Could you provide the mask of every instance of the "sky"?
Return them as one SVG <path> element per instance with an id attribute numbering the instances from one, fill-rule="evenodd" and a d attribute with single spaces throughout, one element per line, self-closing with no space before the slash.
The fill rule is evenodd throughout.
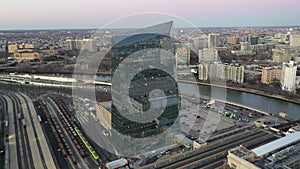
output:
<path id="1" fill-rule="evenodd" d="M 7 29 L 58 29 L 63 28 L 67 29 L 76 28 L 100 28 L 110 22 L 126 16 L 139 13 L 150 12 L 162 13 L 180 17 L 185 19 L 196 26 L 203 27 L 260 26 L 281 26 L 300 25 L 300 0 L 24 0 L 0 0 L 0 30 Z M 138 22 L 143 22 L 147 23 L 147 19 L 142 19 Z"/>

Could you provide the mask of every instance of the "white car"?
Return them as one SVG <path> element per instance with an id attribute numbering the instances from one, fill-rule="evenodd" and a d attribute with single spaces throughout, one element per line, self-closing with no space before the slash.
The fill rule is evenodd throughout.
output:
<path id="1" fill-rule="evenodd" d="M 103 135 L 108 136 L 110 135 L 108 130 L 103 130 Z"/>

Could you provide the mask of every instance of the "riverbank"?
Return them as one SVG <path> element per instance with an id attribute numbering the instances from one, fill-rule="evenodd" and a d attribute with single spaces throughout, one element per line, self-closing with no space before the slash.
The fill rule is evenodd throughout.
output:
<path id="1" fill-rule="evenodd" d="M 178 80 L 178 82 L 194 84 L 209 86 L 215 87 L 224 88 L 232 90 L 236 90 L 237 91 L 249 93 L 259 95 L 276 99 L 278 99 L 289 102 L 293 103 L 298 104 L 300 105 L 300 100 L 298 99 L 289 99 L 279 95 L 273 95 L 262 92 L 264 91 L 259 90 L 244 88 L 239 88 L 226 86 L 214 84 L 211 84 L 202 82 L 198 82 L 183 80 Z"/>
<path id="2" fill-rule="evenodd" d="M 268 112 L 265 112 L 265 111 L 254 108 L 247 106 L 231 102 L 218 99 L 214 99 L 215 101 L 223 103 L 237 107 L 246 109 L 251 110 L 264 115 L 272 115 Z M 184 92 L 182 94 L 186 96 L 195 97 L 197 97 L 203 99 L 210 100 L 211 98 L 207 96 L 199 96 Z"/>

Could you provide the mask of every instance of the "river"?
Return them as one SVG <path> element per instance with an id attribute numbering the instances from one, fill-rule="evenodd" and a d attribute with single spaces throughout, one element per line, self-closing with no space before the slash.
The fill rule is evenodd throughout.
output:
<path id="1" fill-rule="evenodd" d="M 199 85 L 199 90 L 196 84 L 179 83 L 179 87 L 191 93 L 198 93 L 201 95 L 210 97 L 212 96 L 216 99 L 225 100 L 231 102 L 254 108 L 270 113 L 278 114 L 279 112 L 283 112 L 287 113 L 289 118 L 296 119 L 300 119 L 300 105 L 286 101 L 282 100 L 254 94 L 234 90 L 208 86 L 204 85 Z M 99 75 L 95 77 L 95 80 L 104 81 L 108 81 L 112 78 L 108 75 Z M 84 77 L 82 78 L 94 79 L 94 75 L 77 75 Z"/>

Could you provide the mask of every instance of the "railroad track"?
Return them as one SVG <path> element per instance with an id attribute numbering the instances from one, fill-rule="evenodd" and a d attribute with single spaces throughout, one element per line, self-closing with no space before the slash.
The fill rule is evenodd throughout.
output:
<path id="1" fill-rule="evenodd" d="M 209 166 L 212 164 L 219 162 L 217 161 L 225 160 L 227 155 L 228 149 L 224 149 L 224 150 L 214 154 L 215 153 L 209 153 L 211 154 L 206 157 L 204 155 L 204 158 L 198 158 L 200 159 L 180 167 L 177 168 L 179 169 L 183 169 L 190 168 L 188 169 L 195 168 L 201 168 Z M 246 141 L 242 144 L 245 146 L 251 149 L 252 148 L 258 146 L 256 145 L 260 145 L 269 140 L 276 138 L 275 136 L 270 135 L 264 136 L 264 133 L 260 133 L 256 135 L 255 135 L 240 141 L 235 144 L 233 144 L 233 147 L 235 147 L 239 145 L 242 141 Z M 169 168 L 168 166 L 167 168 Z"/>
<path id="2" fill-rule="evenodd" d="M 232 148 L 233 148 L 242 144 L 249 147 L 253 147 L 259 144 L 270 141 L 275 139 L 276 137 L 273 135 L 268 134 L 259 129 L 253 130 L 253 126 L 251 127 L 247 127 L 242 130 L 242 132 L 233 135 L 229 135 L 221 140 L 214 141 L 213 143 L 203 147 L 201 149 L 186 153 L 173 156 L 173 157 L 166 159 L 150 164 L 140 167 L 143 169 L 170 168 L 178 168 L 182 167 L 185 168 L 189 168 L 193 165 L 197 166 L 198 165 L 204 167 L 208 165 L 212 165 L 215 162 L 226 159 L 227 151 Z"/>
<path id="3" fill-rule="evenodd" d="M 21 102 L 20 98 L 14 94 L 10 95 L 16 100 L 16 104 L 20 106 L 17 106 L 18 111 L 16 115 L 14 116 L 17 118 L 19 125 L 19 130 L 21 134 L 21 137 L 24 137 L 24 144 L 26 157 L 27 160 L 25 160 L 25 167 L 29 169 L 30 168 L 34 169 L 35 168 L 34 165 L 36 162 L 32 157 L 35 157 L 33 156 L 32 155 L 32 148 L 30 142 L 30 140 L 33 138 L 28 136 L 28 132 L 26 126 L 27 121 L 23 119 L 20 119 L 18 114 L 20 113 L 20 114 L 24 116 L 23 107 L 22 108 L 23 104 Z M 23 149 L 24 151 L 24 148 Z"/>
<path id="4" fill-rule="evenodd" d="M 51 153 L 46 151 L 47 145 L 44 135 L 42 131 L 38 125 L 40 125 L 37 119 L 32 115 L 35 111 L 34 107 L 31 100 L 28 96 L 23 94 L 10 91 L 4 91 L 0 90 L 0 94 L 4 95 L 5 99 L 9 103 L 11 107 L 8 113 L 9 132 L 10 137 L 9 138 L 10 146 L 14 151 L 10 151 L 10 164 L 11 168 L 30 169 L 56 169 Z M 45 156 L 45 152 L 48 153 L 46 157 Z"/>

